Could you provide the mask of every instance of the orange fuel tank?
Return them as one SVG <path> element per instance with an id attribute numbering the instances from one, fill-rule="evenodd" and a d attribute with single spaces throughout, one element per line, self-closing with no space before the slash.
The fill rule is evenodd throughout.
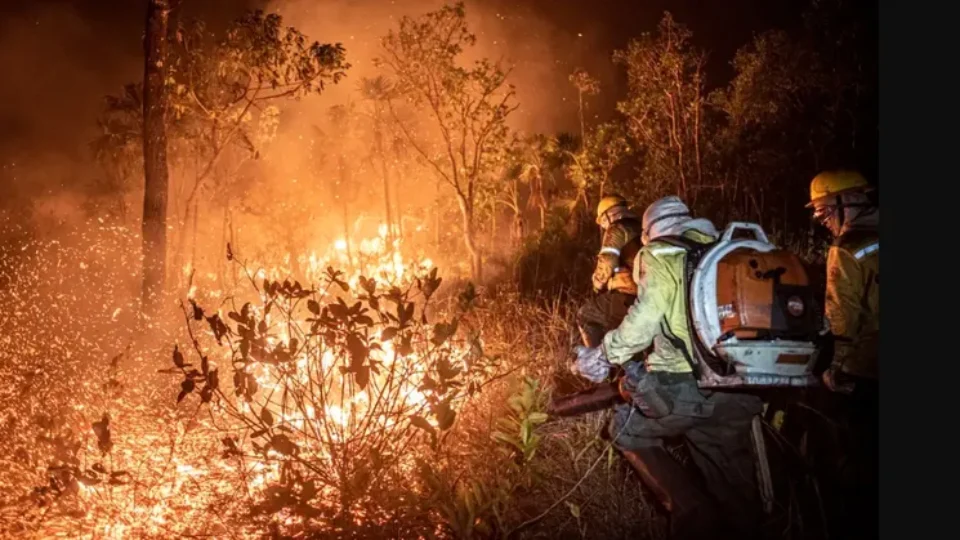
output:
<path id="1" fill-rule="evenodd" d="M 766 253 L 748 249 L 738 249 L 724 256 L 717 264 L 717 301 L 721 330 L 724 335 L 733 335 L 740 339 L 802 338 L 815 334 L 817 330 L 813 292 L 809 276 L 801 260 L 792 252 L 777 249 Z"/>

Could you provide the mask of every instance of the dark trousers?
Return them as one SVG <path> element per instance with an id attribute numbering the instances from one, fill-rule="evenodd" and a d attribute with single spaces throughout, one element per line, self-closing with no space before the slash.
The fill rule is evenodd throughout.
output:
<path id="1" fill-rule="evenodd" d="M 859 539 L 878 538 L 878 434 L 877 381 L 843 379 L 844 383 L 855 382 L 853 395 L 835 393 L 823 388 L 805 391 L 799 399 L 787 397 L 786 416 L 780 432 L 786 444 L 793 448 L 785 453 L 790 456 L 785 464 L 790 467 L 788 474 L 810 475 L 810 479 L 816 479 L 816 485 L 807 480 L 797 494 L 800 514 L 807 516 L 807 527 L 817 531 L 815 538 Z"/>
<path id="2" fill-rule="evenodd" d="M 762 411 L 762 401 L 756 395 L 716 392 L 706 399 L 713 404 L 712 414 L 705 418 L 672 414 L 659 418 L 647 418 L 629 404 L 617 407 L 611 427 L 611 433 L 617 445 L 648 487 L 652 489 L 671 515 L 671 538 L 699 538 L 714 537 L 723 530 L 740 538 L 758 537 L 763 515 L 756 480 L 755 460 L 750 430 L 753 417 Z M 664 447 L 664 438 L 683 437 L 700 475 L 681 465 Z"/>
<path id="3" fill-rule="evenodd" d="M 853 393 L 849 396 L 848 411 L 848 430 L 847 447 L 850 454 L 841 474 L 842 490 L 845 502 L 843 516 L 836 525 L 838 538 L 878 538 L 878 508 L 878 458 L 879 436 L 878 398 L 879 390 L 877 380 L 856 378 Z"/>
<path id="4" fill-rule="evenodd" d="M 577 322 L 584 345 L 591 347 L 599 346 L 606 332 L 617 328 L 636 299 L 637 296 L 616 291 L 605 291 L 595 295 L 586 301 L 578 311 Z"/>

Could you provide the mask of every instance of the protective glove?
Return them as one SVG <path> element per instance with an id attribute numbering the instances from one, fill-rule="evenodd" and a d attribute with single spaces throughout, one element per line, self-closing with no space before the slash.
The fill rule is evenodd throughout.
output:
<path id="1" fill-rule="evenodd" d="M 831 391 L 844 394 L 848 394 L 852 393 L 854 385 L 851 381 L 848 380 L 844 373 L 835 366 L 832 366 L 822 373 L 822 380 L 825 386 Z"/>
<path id="2" fill-rule="evenodd" d="M 592 278 L 592 288 L 594 293 L 600 293 L 605 289 L 608 281 L 598 274 L 594 274 Z"/>
<path id="3" fill-rule="evenodd" d="M 612 365 L 607 360 L 604 355 L 601 347 L 596 347 L 590 348 L 581 345 L 576 347 L 577 357 L 573 364 L 572 369 L 574 372 L 595 383 L 603 382 L 608 376 Z"/>
<path id="4" fill-rule="evenodd" d="M 820 336 L 827 336 L 831 331 L 831 327 L 829 321 L 826 317 L 821 317 L 821 327 L 817 334 Z"/>

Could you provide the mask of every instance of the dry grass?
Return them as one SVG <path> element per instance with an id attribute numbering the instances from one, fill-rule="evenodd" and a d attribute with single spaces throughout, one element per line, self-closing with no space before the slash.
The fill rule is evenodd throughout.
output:
<path id="1" fill-rule="evenodd" d="M 517 495 L 514 502 L 517 506 L 517 525 L 547 513 L 521 532 L 521 536 L 532 538 L 659 538 L 663 531 L 664 520 L 630 468 L 603 436 L 609 421 L 609 412 L 597 412 L 580 417 L 553 420 L 541 426 L 538 432 L 542 438 L 532 469 L 536 480 L 529 490 Z M 544 400 L 587 387 L 589 383 L 570 373 L 572 316 L 577 306 L 576 302 L 554 298 L 543 302 L 520 301 L 515 293 L 501 292 L 499 297 L 480 310 L 478 317 L 485 321 L 484 334 L 488 340 L 502 344 L 509 357 L 508 363 L 541 381 Z"/>

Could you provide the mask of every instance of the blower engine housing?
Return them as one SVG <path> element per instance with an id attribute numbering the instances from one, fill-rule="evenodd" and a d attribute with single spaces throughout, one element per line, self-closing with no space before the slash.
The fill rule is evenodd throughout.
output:
<path id="1" fill-rule="evenodd" d="M 822 315 L 816 305 L 816 297 L 806 268 L 798 256 L 771 243 L 760 225 L 734 221 L 726 227 L 718 241 L 710 246 L 697 258 L 688 262 L 687 297 L 695 347 L 701 387 L 809 386 L 819 384 L 813 372 L 818 356 L 817 338 L 823 331 Z M 752 238 L 735 237 L 738 233 L 751 233 Z"/>

